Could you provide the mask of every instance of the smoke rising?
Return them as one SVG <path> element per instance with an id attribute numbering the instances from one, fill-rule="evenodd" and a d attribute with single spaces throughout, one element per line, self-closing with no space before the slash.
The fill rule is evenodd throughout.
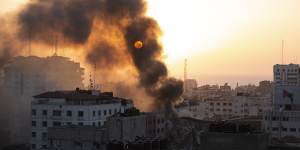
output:
<path id="1" fill-rule="evenodd" d="M 163 48 L 159 40 L 162 33 L 158 24 L 154 19 L 146 15 L 147 6 L 144 0 L 31 0 L 20 10 L 17 21 L 19 28 L 17 35 L 19 40 L 29 40 L 34 44 L 53 45 L 53 37 L 57 37 L 65 41 L 60 43 L 60 47 L 79 46 L 84 47 L 85 51 L 84 53 L 86 61 L 92 65 L 96 64 L 100 70 L 105 70 L 113 75 L 115 70 L 120 70 L 129 66 L 135 68 L 138 85 L 143 88 L 147 95 L 151 96 L 155 101 L 154 109 L 164 109 L 166 105 L 170 105 L 179 98 L 183 91 L 182 85 L 182 81 L 168 77 L 168 70 L 162 59 Z M 142 41 L 144 46 L 138 49 L 133 46 L 136 41 Z M 0 66 L 2 60 L 0 58 Z M 5 53 L 4 55 L 10 55 Z"/>

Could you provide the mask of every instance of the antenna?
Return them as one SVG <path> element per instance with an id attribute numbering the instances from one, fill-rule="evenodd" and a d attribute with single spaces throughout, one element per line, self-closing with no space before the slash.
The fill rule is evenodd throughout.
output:
<path id="1" fill-rule="evenodd" d="M 282 40 L 282 64 L 284 64 L 284 40 Z"/>
<path id="2" fill-rule="evenodd" d="M 57 56 L 58 42 L 58 36 L 56 33 L 55 35 L 54 39 L 55 37 L 54 42 L 54 47 L 55 45 L 54 49 L 54 53 L 53 56 Z"/>
<path id="3" fill-rule="evenodd" d="M 31 30 L 29 26 L 28 35 L 28 56 L 31 56 Z"/>
<path id="4" fill-rule="evenodd" d="M 187 59 L 185 59 L 184 62 L 184 81 L 186 81 L 187 77 Z"/>

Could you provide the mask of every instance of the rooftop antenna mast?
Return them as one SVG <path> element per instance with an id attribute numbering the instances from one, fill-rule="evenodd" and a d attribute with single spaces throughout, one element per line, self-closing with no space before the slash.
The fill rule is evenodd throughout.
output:
<path id="1" fill-rule="evenodd" d="M 186 81 L 187 77 L 187 59 L 185 59 L 184 62 L 184 81 Z"/>
<path id="2" fill-rule="evenodd" d="M 55 37 L 54 42 L 54 55 L 52 56 L 57 56 L 58 44 L 58 36 L 56 33 L 55 35 L 54 39 Z"/>
<path id="3" fill-rule="evenodd" d="M 31 56 L 31 29 L 29 26 L 28 35 L 28 56 Z"/>
<path id="4" fill-rule="evenodd" d="M 282 40 L 282 64 L 284 64 L 284 40 Z"/>

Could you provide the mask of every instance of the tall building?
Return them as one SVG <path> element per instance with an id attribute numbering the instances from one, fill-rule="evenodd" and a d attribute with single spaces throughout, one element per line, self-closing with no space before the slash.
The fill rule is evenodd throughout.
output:
<path id="1" fill-rule="evenodd" d="M 285 84 L 294 85 L 298 85 L 300 82 L 300 69 L 298 64 L 294 64 L 282 65 L 277 64 L 273 66 L 274 80 L 274 81 L 276 84 L 287 85 Z"/>
<path id="2" fill-rule="evenodd" d="M 11 139 L 13 144 L 28 143 L 30 140 L 30 124 L 28 124 L 28 120 L 30 120 L 30 104 L 32 96 L 44 92 L 54 90 L 60 90 L 75 89 L 76 87 L 83 88 L 83 79 L 84 69 L 80 65 L 80 63 L 75 62 L 66 57 L 57 56 L 45 57 L 45 58 L 33 56 L 24 57 L 24 56 L 15 57 L 15 58 L 6 64 L 0 72 L 0 76 L 2 76 L 3 80 L 2 88 L 8 96 L 9 98 L 4 99 L 6 103 L 13 107 L 7 112 L 12 117 L 6 122 L 10 122 L 9 130 L 10 130 L 8 137 Z"/>
<path id="3" fill-rule="evenodd" d="M 299 65 L 293 64 L 287 65 L 274 65 L 274 71 L 273 69 L 274 74 L 273 97 L 273 103 L 272 110 L 266 111 L 264 117 L 264 126 L 265 130 L 271 133 L 272 137 L 281 138 L 289 137 L 300 138 L 300 87 L 299 80 L 300 82 L 299 70 Z"/>
<path id="4" fill-rule="evenodd" d="M 46 92 L 39 95 L 34 96 L 34 100 L 31 105 L 32 134 L 31 143 L 31 148 L 34 149 L 47 148 L 47 137 L 48 127 L 53 127 L 69 125 L 86 126 L 102 126 L 108 117 L 119 112 L 124 112 L 125 110 L 133 108 L 133 104 L 131 100 L 124 99 L 113 96 L 113 93 L 109 92 L 102 93 L 99 91 L 83 90 L 77 89 L 74 91 L 64 91 Z"/>
<path id="5" fill-rule="evenodd" d="M 44 58 L 33 56 L 25 57 L 21 56 L 17 57 L 5 66 L 3 70 L 4 78 L 4 87 L 10 91 L 15 95 L 20 96 L 32 96 L 46 91 L 57 90 L 62 90 L 73 89 L 77 87 L 83 88 L 83 81 L 84 69 L 80 65 L 80 63 L 75 62 L 66 57 L 58 56 L 53 56 Z"/>

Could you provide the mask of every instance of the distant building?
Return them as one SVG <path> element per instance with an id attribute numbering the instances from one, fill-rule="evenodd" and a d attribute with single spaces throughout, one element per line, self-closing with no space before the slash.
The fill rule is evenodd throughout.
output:
<path id="1" fill-rule="evenodd" d="M 300 139 L 300 87 L 299 80 L 300 82 L 299 69 L 299 65 L 293 64 L 287 65 L 274 65 L 273 70 L 274 74 L 273 97 L 273 101 L 272 110 L 266 111 L 264 117 L 264 127 L 265 131 L 271 133 L 272 137 L 281 139 L 288 137 L 292 137 Z"/>
<path id="2" fill-rule="evenodd" d="M 275 64 L 273 68 L 274 80 L 275 84 L 280 84 L 284 85 L 288 84 L 291 85 L 296 85 L 300 83 L 300 69 L 298 64 L 293 64 L 283 65 Z"/>
<path id="3" fill-rule="evenodd" d="M 238 96 L 224 97 L 208 98 L 201 101 L 187 101 L 175 107 L 177 112 L 179 116 L 193 117 L 194 118 L 207 120 L 213 119 L 220 120 L 224 120 L 236 117 L 258 116 L 262 117 L 264 111 L 269 110 L 271 105 L 271 98 L 267 96 L 258 96 L 240 95 L 236 95 Z"/>
<path id="4" fill-rule="evenodd" d="M 66 57 L 58 56 L 53 56 L 44 58 L 33 56 L 26 57 L 20 56 L 15 58 L 4 67 L 3 77 L 4 79 L 4 87 L 10 91 L 16 96 L 32 96 L 43 92 L 55 90 L 64 90 L 73 89 L 77 87 L 83 88 L 83 81 L 84 69 L 80 65 L 80 63 L 75 62 Z"/>
<path id="5" fill-rule="evenodd" d="M 108 137 L 109 141 L 119 141 L 124 143 L 125 142 L 133 142 L 137 140 L 138 138 L 153 139 L 164 139 L 166 131 L 167 123 L 165 115 L 162 113 L 141 113 L 137 110 L 133 109 L 132 110 L 128 110 L 124 113 L 120 113 L 116 114 L 113 116 L 108 118 L 106 125 L 108 133 Z"/>
<path id="6" fill-rule="evenodd" d="M 184 81 L 184 90 L 185 92 L 189 92 L 196 88 L 197 88 L 197 81 L 194 79 L 187 79 L 185 80 Z"/>
<path id="7" fill-rule="evenodd" d="M 133 108 L 133 104 L 131 100 L 124 99 L 116 97 L 113 97 L 113 93 L 107 92 L 102 93 L 99 91 L 83 90 L 77 89 L 74 91 L 64 91 L 46 92 L 39 95 L 34 96 L 34 100 L 31 105 L 31 112 L 32 128 L 31 149 L 47 148 L 47 140 L 48 134 L 47 130 L 49 127 L 53 127 L 69 125 L 86 126 L 84 125 L 92 126 L 96 126 L 100 127 L 104 125 L 104 123 L 108 117 L 120 112 L 124 112 L 128 109 Z"/>

